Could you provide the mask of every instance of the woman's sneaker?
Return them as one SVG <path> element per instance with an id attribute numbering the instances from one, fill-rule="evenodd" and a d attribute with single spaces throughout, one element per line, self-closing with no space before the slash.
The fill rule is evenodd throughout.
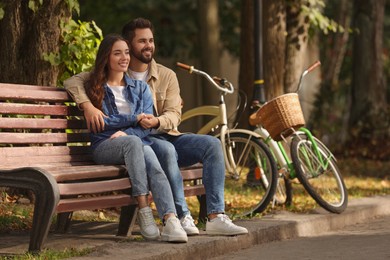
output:
<path id="1" fill-rule="evenodd" d="M 145 239 L 150 240 L 157 240 L 160 236 L 160 232 L 156 224 L 152 213 L 152 209 L 149 207 L 145 207 L 143 208 L 138 210 L 138 223 L 140 227 L 141 233 L 141 234 Z"/>
<path id="2" fill-rule="evenodd" d="M 186 242 L 189 240 L 185 231 L 182 227 L 180 222 L 178 218 L 174 217 L 171 217 L 166 220 L 162 230 L 161 237 L 162 241 L 173 242 Z"/>
<path id="3" fill-rule="evenodd" d="M 194 223 L 194 221 L 191 215 L 189 214 L 181 218 L 180 221 L 181 225 L 185 231 L 187 235 L 191 236 L 192 235 L 199 235 L 199 230 Z"/>
<path id="4" fill-rule="evenodd" d="M 207 221 L 206 226 L 206 233 L 209 235 L 235 235 L 246 234 L 249 232 L 246 228 L 235 225 L 226 214 L 218 214 L 217 217 L 211 220 Z"/>

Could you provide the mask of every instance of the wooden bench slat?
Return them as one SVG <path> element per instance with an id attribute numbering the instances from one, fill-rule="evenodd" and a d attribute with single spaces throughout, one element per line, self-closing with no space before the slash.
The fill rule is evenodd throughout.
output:
<path id="1" fill-rule="evenodd" d="M 192 196 L 196 196 L 200 195 L 205 194 L 205 189 L 203 185 L 199 185 L 197 186 L 188 186 L 184 187 L 184 193 L 186 197 Z"/>
<path id="2" fill-rule="evenodd" d="M 113 195 L 101 197 L 77 198 L 73 199 L 60 200 L 56 210 L 58 213 L 67 212 L 71 212 L 81 210 L 92 210 L 106 208 L 111 208 L 129 205 L 137 203 L 135 199 L 127 194 L 119 194 L 117 195 Z"/>
<path id="3" fill-rule="evenodd" d="M 182 169 L 181 171 L 183 178 L 183 180 L 193 180 L 200 179 L 202 178 L 203 170 L 202 168 L 196 168 L 192 169 Z"/>
<path id="4" fill-rule="evenodd" d="M 72 114 L 73 115 L 83 116 L 83 113 L 76 106 L 58 105 L 31 104 L 15 103 L 0 103 L 0 113 L 4 115 L 6 114 L 9 115 L 49 115 L 64 116 Z"/>
<path id="5" fill-rule="evenodd" d="M 9 86 L 5 85 L 0 86 L 0 93 L 1 91 L 0 100 L 16 100 L 20 101 L 41 102 L 64 102 L 70 100 L 68 95 L 66 91 L 53 91 L 54 89 L 47 88 L 45 89 L 36 89 L 32 88 L 27 90 L 19 87 L 11 86 L 9 83 Z"/>
<path id="6" fill-rule="evenodd" d="M 126 176 L 128 176 L 125 166 L 105 165 L 89 165 L 87 166 L 79 166 L 65 167 L 51 168 L 47 168 L 56 180 L 58 183 L 65 182 L 80 180 L 89 179 L 116 178 Z"/>
<path id="7" fill-rule="evenodd" d="M 57 91 L 64 92 L 64 89 L 62 88 L 57 87 L 53 86 L 49 86 L 31 85 L 24 84 L 6 83 L 0 83 L 0 90 L 7 88 L 8 89 L 18 89 L 27 91 L 42 90 Z M 0 96 L 1 98 L 1 93 Z"/>
<path id="8" fill-rule="evenodd" d="M 131 184 L 129 178 L 114 179 L 99 181 L 76 183 L 60 183 L 58 184 L 60 195 L 75 195 L 92 194 L 97 193 L 95 194 L 106 192 L 119 191 L 129 189 L 131 188 Z"/>
<path id="9" fill-rule="evenodd" d="M 75 133 L 71 134 L 63 133 L 25 133 L 21 134 L 17 133 L 12 133 L 0 132 L 0 144 L 35 144 L 58 143 L 69 143 L 85 142 L 89 140 L 89 133 Z"/>
<path id="10" fill-rule="evenodd" d="M 81 120 L 71 119 L 46 118 L 45 118 L 3 118 L 0 122 L 0 128 L 7 129 L 85 129 L 85 122 Z"/>
<path id="11" fill-rule="evenodd" d="M 84 155 L 59 155 L 39 156 L 35 156 L 35 155 L 24 157 L 26 158 L 20 157 L 7 157 L 3 158 L 2 165 L 7 166 L 13 166 L 17 165 L 21 167 L 34 167 L 42 165 L 42 161 L 47 164 L 72 163 L 82 162 L 86 162 L 88 161 L 91 165 L 93 162 L 92 155 L 88 154 Z"/>
<path id="12" fill-rule="evenodd" d="M 61 155 L 75 155 L 90 154 L 90 146 L 29 146 L 27 147 L 0 147 L 0 158 L 9 157 L 24 157 L 32 155 L 38 156 Z"/>

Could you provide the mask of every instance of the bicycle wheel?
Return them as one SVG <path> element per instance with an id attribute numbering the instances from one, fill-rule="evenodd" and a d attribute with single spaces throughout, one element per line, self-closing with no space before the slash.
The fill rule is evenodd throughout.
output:
<path id="1" fill-rule="evenodd" d="M 299 134 L 293 138 L 291 146 L 291 154 L 295 169 L 299 180 L 308 192 L 319 205 L 330 212 L 335 213 L 341 213 L 346 209 L 348 201 L 347 189 L 341 175 L 334 157 L 322 142 L 315 138 L 314 139 L 318 147 L 318 151 L 321 157 L 320 159 L 314 150 L 312 142 L 307 137 L 305 134 Z M 323 162 L 321 165 L 321 159 Z"/>
<path id="2" fill-rule="evenodd" d="M 271 153 L 266 145 L 258 139 L 246 133 L 229 133 L 230 137 L 226 136 L 226 147 L 228 156 L 230 159 L 230 164 L 233 168 L 233 172 L 227 172 L 225 180 L 225 206 L 226 213 L 232 217 L 238 217 L 249 216 L 264 211 L 269 204 L 275 192 L 278 177 L 276 164 Z M 255 180 L 258 180 L 259 185 L 252 182 L 248 182 L 249 174 L 251 173 L 251 169 L 255 169 L 252 173 Z"/>

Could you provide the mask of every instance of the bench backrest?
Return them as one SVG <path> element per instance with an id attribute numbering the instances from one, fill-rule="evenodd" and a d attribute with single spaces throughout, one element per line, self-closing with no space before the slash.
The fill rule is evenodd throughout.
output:
<path id="1" fill-rule="evenodd" d="M 68 95 L 64 89 L 56 87 L 13 84 L 0 83 L 0 168 L 4 169 L 25 166 L 44 166 L 57 167 L 75 165 L 86 165 L 93 164 L 90 153 L 89 146 L 89 135 L 84 122 L 82 113 Z"/>

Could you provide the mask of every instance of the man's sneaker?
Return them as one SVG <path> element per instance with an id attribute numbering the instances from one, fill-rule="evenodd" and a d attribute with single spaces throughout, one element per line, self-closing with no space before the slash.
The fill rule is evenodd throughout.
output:
<path id="1" fill-rule="evenodd" d="M 138 210 L 138 223 L 140 227 L 141 233 L 141 234 L 145 239 L 150 240 L 156 240 L 159 238 L 160 234 L 159 230 L 156 224 L 152 213 L 152 209 L 149 207 L 144 207 L 144 208 Z"/>
<path id="2" fill-rule="evenodd" d="M 189 214 L 181 218 L 180 221 L 181 225 L 187 234 L 188 235 L 199 235 L 199 231 L 197 227 L 195 226 L 194 221 L 191 215 Z"/>
<path id="3" fill-rule="evenodd" d="M 249 232 L 246 228 L 235 225 L 229 218 L 227 215 L 223 214 L 218 214 L 217 217 L 209 221 L 207 221 L 206 226 L 206 233 L 209 235 L 235 235 L 246 234 Z"/>
<path id="4" fill-rule="evenodd" d="M 162 241 L 173 242 L 186 242 L 189 240 L 185 231 L 182 227 L 178 218 L 174 217 L 171 217 L 166 220 L 165 225 L 164 225 L 162 230 L 161 237 Z"/>

